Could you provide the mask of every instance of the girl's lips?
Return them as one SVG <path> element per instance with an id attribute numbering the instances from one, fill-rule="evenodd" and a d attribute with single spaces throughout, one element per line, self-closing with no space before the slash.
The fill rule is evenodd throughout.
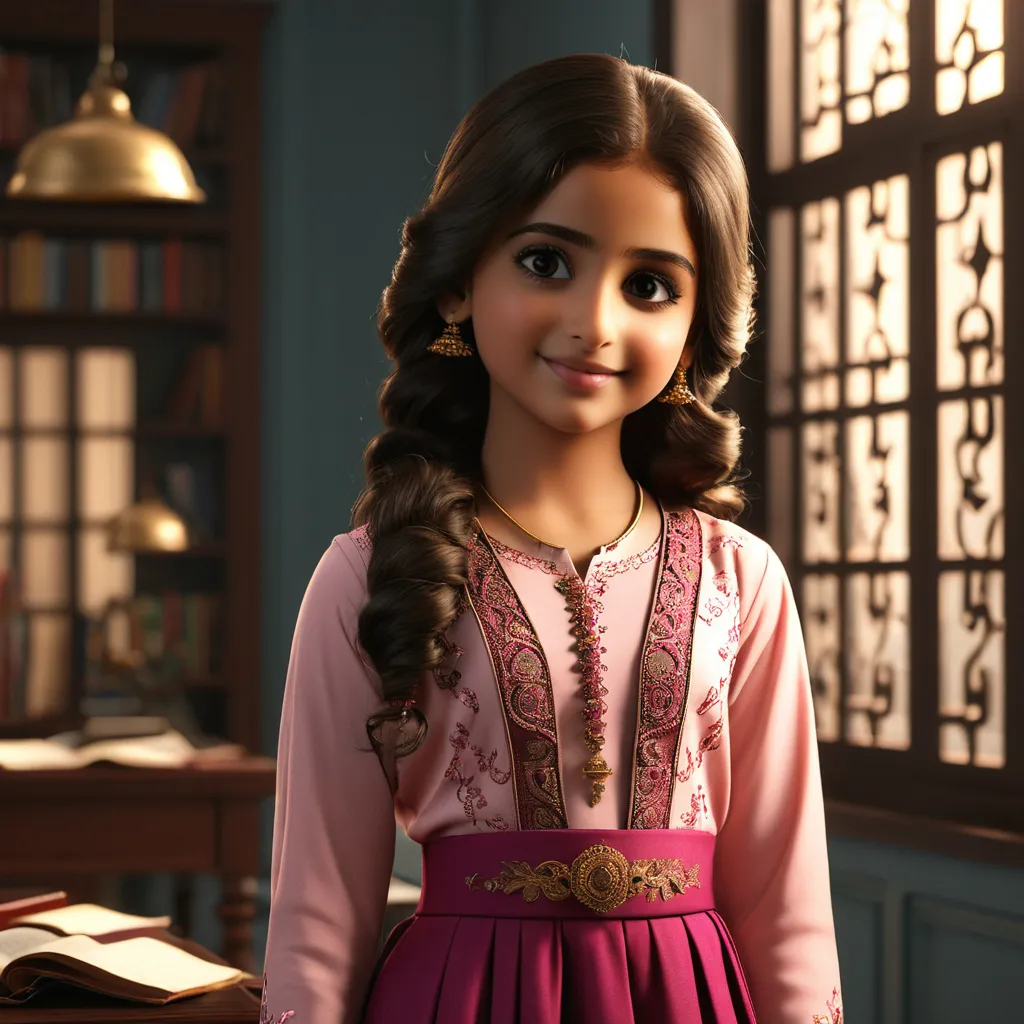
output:
<path id="1" fill-rule="evenodd" d="M 542 357 L 554 373 L 569 385 L 583 391 L 592 392 L 601 388 L 619 374 L 594 373 L 579 371 Z"/>

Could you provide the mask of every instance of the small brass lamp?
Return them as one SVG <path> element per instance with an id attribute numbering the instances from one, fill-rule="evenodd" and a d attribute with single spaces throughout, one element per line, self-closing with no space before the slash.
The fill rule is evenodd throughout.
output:
<path id="1" fill-rule="evenodd" d="M 197 186 L 191 168 L 176 144 L 166 135 L 134 120 L 129 99 L 122 87 L 126 74 L 123 65 L 114 61 L 112 0 L 100 0 L 100 40 L 97 64 L 69 122 L 41 132 L 25 143 L 5 192 L 8 197 L 27 200 L 102 203 L 141 202 L 204 203 L 206 194 Z"/>

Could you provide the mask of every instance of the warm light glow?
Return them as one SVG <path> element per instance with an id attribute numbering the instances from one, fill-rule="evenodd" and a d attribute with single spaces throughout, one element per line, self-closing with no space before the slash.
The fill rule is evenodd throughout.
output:
<path id="1" fill-rule="evenodd" d="M 936 169 L 936 250 L 937 386 L 943 390 L 962 388 L 969 380 L 973 385 L 999 384 L 1004 380 L 1003 217 L 1002 145 L 996 142 L 973 148 L 969 154 L 955 153 L 939 160 Z"/>
<path id="2" fill-rule="evenodd" d="M 852 745 L 904 750 L 910 747 L 910 648 L 909 625 L 910 581 L 906 572 L 860 573 L 848 577 L 846 590 L 848 695 L 847 699 L 846 740 Z M 873 737 L 871 730 L 871 712 L 877 716 L 877 736 Z M 884 696 L 885 688 L 891 689 L 891 697 Z"/>
<path id="3" fill-rule="evenodd" d="M 935 56 L 939 69 L 936 76 L 936 109 L 941 114 L 948 114 L 960 109 L 966 102 L 975 104 L 1003 93 L 1005 78 L 1003 0 L 936 0 L 935 17 Z"/>
<path id="4" fill-rule="evenodd" d="M 846 519 L 846 553 L 848 561 L 900 561 L 909 558 L 909 414 L 902 410 L 871 417 L 859 416 L 847 421 L 845 456 L 847 512 Z M 878 499 L 885 493 L 884 503 Z"/>
<path id="5" fill-rule="evenodd" d="M 908 0 L 846 0 L 845 61 L 846 118 L 849 123 L 858 124 L 896 111 L 907 105 L 910 90 L 909 59 Z"/>
<path id="6" fill-rule="evenodd" d="M 842 115 L 840 110 L 842 87 L 840 76 L 840 40 L 842 17 L 840 0 L 802 0 L 802 43 L 800 89 L 801 128 L 800 153 L 802 161 L 811 161 L 839 150 L 842 142 Z"/>
<path id="7" fill-rule="evenodd" d="M 801 369 L 803 375 L 802 398 L 804 412 L 838 408 L 840 395 L 838 374 L 839 346 L 839 201 L 832 197 L 818 202 L 808 204 L 801 210 L 801 232 L 803 247 L 801 297 L 802 317 L 800 337 Z"/>
<path id="8" fill-rule="evenodd" d="M 850 191 L 846 197 L 846 272 L 845 287 L 846 309 L 846 402 L 852 406 L 903 401 L 909 395 L 909 177 L 901 175 Z"/>
<path id="9" fill-rule="evenodd" d="M 794 40 L 794 0 L 768 0 L 766 26 L 767 38 L 768 90 L 766 110 L 767 129 L 766 133 L 767 167 L 770 172 L 778 172 L 792 168 L 795 158 L 794 88 L 795 84 Z"/>
<path id="10" fill-rule="evenodd" d="M 970 756 L 967 731 L 962 724 L 951 723 L 940 725 L 939 754 L 942 762 L 998 769 L 1005 765 L 1006 683 L 1005 658 L 1005 577 L 1002 571 L 978 571 L 970 573 L 968 591 L 965 595 L 965 573 L 945 572 L 939 576 L 939 713 L 974 720 L 985 714 L 977 729 L 974 757 Z M 967 603 L 986 609 L 986 614 L 975 619 L 964 614 Z"/>

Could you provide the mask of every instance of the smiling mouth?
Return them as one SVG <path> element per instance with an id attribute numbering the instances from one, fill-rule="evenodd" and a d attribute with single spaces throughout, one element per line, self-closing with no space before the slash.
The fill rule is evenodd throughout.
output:
<path id="1" fill-rule="evenodd" d="M 570 386 L 582 391 L 593 391 L 605 386 L 611 379 L 624 375 L 626 371 L 615 371 L 595 372 L 576 369 L 542 356 L 542 358 L 555 375 Z"/>

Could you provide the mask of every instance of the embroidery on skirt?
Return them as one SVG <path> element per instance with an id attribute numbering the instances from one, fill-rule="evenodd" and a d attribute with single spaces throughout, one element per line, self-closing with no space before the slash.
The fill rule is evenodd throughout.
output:
<path id="1" fill-rule="evenodd" d="M 260 1013 L 259 1024 L 283 1024 L 295 1016 L 295 1011 L 291 1010 L 285 1011 L 277 1017 L 273 1017 L 268 1009 L 267 996 L 267 976 L 264 972 L 263 979 L 263 988 Z"/>

